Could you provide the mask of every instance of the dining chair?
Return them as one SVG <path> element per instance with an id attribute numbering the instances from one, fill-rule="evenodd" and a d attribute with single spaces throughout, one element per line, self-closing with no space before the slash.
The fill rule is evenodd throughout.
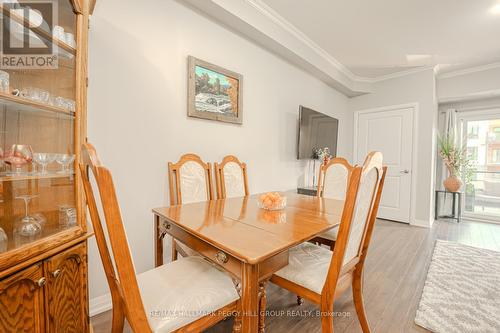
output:
<path id="1" fill-rule="evenodd" d="M 176 205 L 211 200 L 213 196 L 211 170 L 211 164 L 203 162 L 201 158 L 195 154 L 183 154 L 177 163 L 168 163 L 169 194 L 170 198 L 170 205 Z M 176 261 L 179 253 L 184 257 L 192 255 L 197 255 L 197 253 L 186 245 L 172 238 L 172 261 Z"/>
<path id="2" fill-rule="evenodd" d="M 326 165 L 322 165 L 319 172 L 317 194 L 318 197 L 341 200 L 345 200 L 347 191 L 349 178 L 353 168 L 345 158 L 333 158 Z M 313 242 L 329 246 L 332 251 L 334 247 L 338 232 L 338 227 L 335 227 L 311 240 Z"/>
<path id="3" fill-rule="evenodd" d="M 232 155 L 225 156 L 220 164 L 216 162 L 214 163 L 217 197 L 221 199 L 225 198 L 249 196 L 246 164 L 241 162 L 238 158 Z"/>
<path id="4" fill-rule="evenodd" d="M 112 333 L 123 332 L 125 317 L 135 333 L 198 332 L 213 325 L 234 313 L 239 305 L 239 296 L 231 277 L 201 257 L 196 256 L 184 258 L 136 275 L 116 195 L 111 173 L 100 162 L 93 146 L 87 143 L 82 145 L 82 162 L 79 167 L 87 204 L 93 227 L 99 252 L 111 292 L 113 308 Z M 239 327 L 240 322 L 239 317 L 235 320 L 235 328 Z M 108 237 L 103 230 L 105 225 Z M 95 202 L 97 197 L 101 198 L 99 202 Z M 105 216 L 102 220 L 100 212 Z"/>
<path id="5" fill-rule="evenodd" d="M 377 213 L 387 168 L 382 166 L 382 154 L 378 152 L 373 152 L 368 155 L 363 167 L 357 166 L 352 169 L 348 187 L 336 244 L 332 251 L 308 242 L 302 244 L 290 250 L 289 257 L 289 264 L 274 274 L 271 279 L 272 282 L 320 306 L 321 311 L 322 333 L 333 333 L 333 310 L 334 300 L 352 284 L 354 304 L 363 333 L 368 333 L 370 330 L 365 311 L 362 291 L 363 283 L 363 270 Z"/>

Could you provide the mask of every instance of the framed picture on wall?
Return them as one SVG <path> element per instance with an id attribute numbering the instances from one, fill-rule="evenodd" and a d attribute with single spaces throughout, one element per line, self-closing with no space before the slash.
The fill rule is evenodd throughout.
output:
<path id="1" fill-rule="evenodd" d="M 232 123 L 241 124 L 243 120 L 242 99 L 242 83 L 243 79 L 242 75 L 196 58 L 189 55 L 188 60 L 188 70 L 189 74 L 188 81 L 188 116 L 193 117 Z"/>

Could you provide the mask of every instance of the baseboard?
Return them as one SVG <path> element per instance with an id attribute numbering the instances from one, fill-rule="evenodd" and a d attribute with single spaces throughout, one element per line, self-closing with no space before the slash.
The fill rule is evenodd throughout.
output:
<path id="1" fill-rule="evenodd" d="M 112 302 L 111 295 L 112 294 L 108 293 L 103 295 L 90 299 L 89 304 L 89 313 L 90 317 L 94 316 L 112 309 Z"/>
<path id="2" fill-rule="evenodd" d="M 433 222 L 434 224 L 434 219 L 429 220 L 425 220 L 413 219 L 410 223 L 410 225 L 420 227 L 428 228 L 432 227 Z"/>

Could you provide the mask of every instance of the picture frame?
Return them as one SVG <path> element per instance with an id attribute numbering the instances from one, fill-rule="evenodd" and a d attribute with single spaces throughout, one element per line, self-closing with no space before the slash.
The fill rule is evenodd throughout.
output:
<path id="1" fill-rule="evenodd" d="M 243 76 L 240 74 L 191 56 L 188 56 L 188 116 L 192 117 L 231 123 L 238 124 L 243 124 L 242 94 Z"/>

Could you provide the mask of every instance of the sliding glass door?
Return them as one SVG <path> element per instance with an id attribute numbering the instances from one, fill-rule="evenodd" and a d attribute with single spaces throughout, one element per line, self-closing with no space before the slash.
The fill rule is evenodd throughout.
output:
<path id="1" fill-rule="evenodd" d="M 471 177 L 472 181 L 466 186 L 465 191 L 464 216 L 484 220 L 488 220 L 500 223 L 500 109 L 495 110 L 462 112 L 459 117 L 459 124 L 461 124 L 461 136 L 465 142 L 461 142 L 466 146 L 468 156 L 472 161 L 474 166 Z"/>

